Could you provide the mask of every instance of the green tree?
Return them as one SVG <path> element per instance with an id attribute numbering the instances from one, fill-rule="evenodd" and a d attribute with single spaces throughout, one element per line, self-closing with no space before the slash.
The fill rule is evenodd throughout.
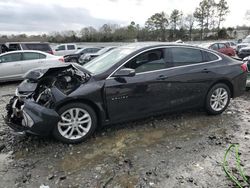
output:
<path id="1" fill-rule="evenodd" d="M 174 37 L 176 36 L 176 32 L 177 26 L 181 25 L 180 24 L 180 22 L 182 18 L 182 12 L 176 9 L 174 9 L 171 14 L 169 19 L 170 21 L 171 27 L 173 31 L 173 35 Z"/>
<path id="2" fill-rule="evenodd" d="M 165 41 L 166 39 L 166 31 L 169 24 L 168 18 L 166 14 L 163 12 L 159 13 L 157 13 L 153 15 L 149 18 L 148 19 L 145 24 L 146 28 L 150 31 L 154 32 L 159 33 L 161 41 Z"/>
<path id="3" fill-rule="evenodd" d="M 206 13 L 206 8 L 203 1 L 201 3 L 200 1 L 199 7 L 196 8 L 194 14 L 194 16 L 198 23 L 198 25 L 200 28 L 200 39 L 203 40 L 203 36 L 205 23 Z"/>

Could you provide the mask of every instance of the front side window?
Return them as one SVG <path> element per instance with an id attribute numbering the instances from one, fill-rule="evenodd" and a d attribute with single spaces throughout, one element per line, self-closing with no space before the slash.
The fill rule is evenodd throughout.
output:
<path id="1" fill-rule="evenodd" d="M 141 54 L 131 60 L 124 65 L 125 68 L 129 68 L 134 69 L 136 73 L 146 72 L 151 71 L 158 70 L 166 68 L 166 63 L 164 59 L 164 52 L 162 49 L 158 49 L 156 50 L 152 50 Z"/>
<path id="2" fill-rule="evenodd" d="M 21 61 L 21 53 L 14 53 L 10 54 L 4 55 L 0 57 L 0 63 L 12 62 Z"/>
<path id="3" fill-rule="evenodd" d="M 70 50 L 75 50 L 75 46 L 73 45 L 67 45 L 67 49 Z"/>
<path id="4" fill-rule="evenodd" d="M 216 50 L 220 49 L 218 47 L 218 44 L 214 44 L 209 48 L 211 49 Z"/>
<path id="5" fill-rule="evenodd" d="M 28 60 L 43 59 L 47 57 L 43 54 L 30 52 L 26 52 L 24 53 L 23 54 L 23 60 Z"/>
<path id="6" fill-rule="evenodd" d="M 194 64 L 203 62 L 203 58 L 201 50 L 197 49 L 188 48 L 182 47 L 173 47 L 172 49 L 171 47 L 172 55 L 172 59 L 174 66 L 180 66 Z"/>
<path id="7" fill-rule="evenodd" d="M 20 45 L 18 44 L 9 44 L 9 51 L 12 51 L 21 50 Z"/>
<path id="8" fill-rule="evenodd" d="M 60 45 L 62 46 L 58 46 L 56 50 L 57 51 L 61 51 L 65 50 L 65 45 Z"/>

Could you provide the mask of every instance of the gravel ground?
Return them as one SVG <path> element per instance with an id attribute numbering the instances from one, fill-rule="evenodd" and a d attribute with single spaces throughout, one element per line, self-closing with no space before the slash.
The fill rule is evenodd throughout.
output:
<path id="1" fill-rule="evenodd" d="M 241 162 L 247 175 L 250 175 L 250 150 L 249 146 L 250 132 L 249 124 L 250 120 L 250 93 L 246 92 L 245 95 L 232 101 L 227 111 L 220 116 L 209 116 L 203 111 L 192 111 L 178 114 L 164 115 L 128 123 L 110 126 L 98 131 L 94 136 L 84 143 L 76 145 L 66 145 L 58 142 L 51 138 L 42 138 L 35 136 L 20 135 L 14 134 L 0 118 L 0 170 L 1 182 L 0 187 L 8 188 L 19 187 L 35 188 L 45 184 L 51 188 L 58 187 L 114 187 L 118 188 L 129 187 L 146 187 L 187 188 L 191 187 L 216 188 L 234 187 L 233 183 L 226 177 L 221 165 L 225 151 L 231 143 L 240 143 Z M 9 98 L 8 94 L 14 93 L 17 83 L 9 83 L 0 86 L 0 113 L 5 114 L 4 108 Z"/>

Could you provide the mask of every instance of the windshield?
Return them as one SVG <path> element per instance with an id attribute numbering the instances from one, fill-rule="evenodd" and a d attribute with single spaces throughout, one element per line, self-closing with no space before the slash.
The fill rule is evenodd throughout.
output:
<path id="1" fill-rule="evenodd" d="M 101 55 L 102 54 L 113 49 L 112 47 L 106 47 L 108 48 L 104 48 L 98 51 L 97 54 Z"/>
<path id="2" fill-rule="evenodd" d="M 247 38 L 243 40 L 242 43 L 250 43 L 250 38 Z"/>
<path id="3" fill-rule="evenodd" d="M 114 65 L 119 61 L 131 53 L 136 49 L 133 48 L 117 48 L 100 56 L 96 58 L 84 65 L 82 66 L 90 72 L 94 74 L 98 74 L 102 73 L 106 71 Z"/>
<path id="4" fill-rule="evenodd" d="M 80 54 L 84 49 L 83 48 L 78 50 L 74 53 L 76 54 Z"/>

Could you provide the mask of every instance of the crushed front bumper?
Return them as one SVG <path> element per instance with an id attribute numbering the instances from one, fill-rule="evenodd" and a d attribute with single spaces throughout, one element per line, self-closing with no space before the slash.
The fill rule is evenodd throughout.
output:
<path id="1" fill-rule="evenodd" d="M 49 135 L 57 124 L 60 119 L 60 117 L 55 110 L 44 107 L 31 100 L 28 100 L 20 101 L 18 97 L 15 97 L 11 99 L 9 104 L 7 104 L 6 108 L 7 112 L 7 116 L 5 117 L 5 121 L 7 125 L 13 129 L 14 131 L 21 132 L 28 132 L 33 134 L 45 136 Z"/>

